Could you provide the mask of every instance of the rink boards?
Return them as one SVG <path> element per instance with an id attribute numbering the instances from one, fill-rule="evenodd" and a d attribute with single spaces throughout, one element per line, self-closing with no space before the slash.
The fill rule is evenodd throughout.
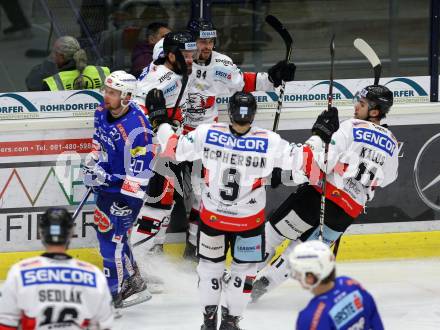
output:
<path id="1" fill-rule="evenodd" d="M 422 232 L 389 233 L 381 234 L 347 234 L 343 236 L 338 252 L 337 259 L 339 261 L 395 259 L 406 259 L 419 258 L 440 257 L 440 230 L 438 227 L 436 231 Z M 44 251 L 38 250 L 36 251 L 16 252 L 0 253 L 0 280 L 4 280 L 11 265 L 22 259 L 35 256 L 42 253 Z M 102 268 L 102 259 L 97 248 L 77 248 L 69 250 L 69 254 L 74 257 L 90 262 Z M 164 249 L 166 254 L 172 257 L 181 258 L 185 245 L 182 241 L 186 238 L 184 234 L 178 235 L 179 243 L 166 243 Z M 287 241 L 279 248 L 278 253 L 282 252 L 287 245 Z"/>
<path id="2" fill-rule="evenodd" d="M 38 219 L 48 206 L 62 206 L 74 211 L 85 190 L 82 184 L 79 165 L 85 154 L 90 151 L 90 138 L 92 134 L 93 119 L 87 117 L 10 121 L 0 121 L 0 279 L 4 278 L 9 266 L 18 260 L 40 253 L 41 245 L 36 228 Z M 388 121 L 399 141 L 399 177 L 397 182 L 377 192 L 375 198 L 367 207 L 367 214 L 361 216 L 345 235 L 340 246 L 338 260 L 401 258 L 412 258 L 440 256 L 440 205 L 438 194 L 440 184 L 435 181 L 440 172 L 440 124 L 438 105 L 429 104 L 396 105 Z M 90 225 L 94 202 L 91 198 L 77 221 L 76 237 L 72 242 L 71 254 L 97 264 L 101 263 L 93 229 Z M 309 130 L 321 108 L 289 108 L 282 111 L 279 133 L 289 141 L 302 142 L 309 136 Z M 171 228 L 177 234 L 171 234 L 165 250 L 172 255 L 181 256 L 183 249 L 184 234 L 179 233 L 183 227 L 176 221 L 172 221 Z M 281 187 L 275 191 L 268 190 L 268 213 L 280 203 L 294 188 Z M 261 127 L 271 128 L 273 121 L 273 109 L 263 109 L 258 115 L 255 124 Z M 340 107 L 340 119 L 352 116 L 352 107 Z"/>

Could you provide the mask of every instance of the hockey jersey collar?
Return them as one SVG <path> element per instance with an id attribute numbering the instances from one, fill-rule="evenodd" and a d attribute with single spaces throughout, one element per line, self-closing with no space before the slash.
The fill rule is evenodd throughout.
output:
<path id="1" fill-rule="evenodd" d="M 52 253 L 46 252 L 42 254 L 42 256 L 50 259 L 59 260 L 68 260 L 73 258 L 69 255 L 65 253 Z"/>
<path id="2" fill-rule="evenodd" d="M 240 133 L 233 129 L 232 125 L 229 125 L 230 132 L 235 136 L 238 137 L 242 137 L 246 135 L 252 128 L 252 126 L 250 126 L 248 130 L 243 133 Z"/>

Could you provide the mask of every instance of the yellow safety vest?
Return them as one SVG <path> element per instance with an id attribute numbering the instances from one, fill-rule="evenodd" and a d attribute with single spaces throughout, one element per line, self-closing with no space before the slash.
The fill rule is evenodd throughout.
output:
<path id="1" fill-rule="evenodd" d="M 62 71 L 42 80 L 49 86 L 50 91 L 69 90 L 73 90 L 75 87 L 75 81 L 79 78 L 80 74 L 80 70 L 71 70 L 67 71 Z M 84 68 L 83 73 L 83 89 L 96 89 L 101 87 L 104 83 L 105 79 L 110 73 L 109 68 L 105 67 L 97 66 L 93 66 L 89 65 Z"/>

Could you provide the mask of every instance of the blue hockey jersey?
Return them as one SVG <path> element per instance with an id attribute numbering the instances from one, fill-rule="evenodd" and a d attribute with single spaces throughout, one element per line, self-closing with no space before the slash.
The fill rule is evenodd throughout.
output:
<path id="1" fill-rule="evenodd" d="M 152 148 L 152 130 L 148 120 L 140 108 L 135 103 L 130 103 L 128 112 L 121 117 L 116 119 L 111 116 L 109 111 L 100 105 L 95 112 L 94 124 L 95 128 L 93 139 L 94 154 L 95 152 L 99 158 L 98 164 L 108 175 L 107 182 L 108 186 L 101 187 L 100 190 L 108 193 L 121 193 L 125 195 L 129 198 L 134 198 L 143 199 L 146 186 L 152 173 L 150 169 L 150 163 L 153 157 Z"/>
<path id="2" fill-rule="evenodd" d="M 300 312 L 297 321 L 296 330 L 325 330 L 340 329 L 344 330 L 353 329 L 359 330 L 363 329 L 368 330 L 380 330 L 384 329 L 380 316 L 377 310 L 375 302 L 372 296 L 356 281 L 348 277 L 336 277 L 335 285 L 333 289 L 323 294 L 314 297 L 309 303 L 305 309 Z"/>

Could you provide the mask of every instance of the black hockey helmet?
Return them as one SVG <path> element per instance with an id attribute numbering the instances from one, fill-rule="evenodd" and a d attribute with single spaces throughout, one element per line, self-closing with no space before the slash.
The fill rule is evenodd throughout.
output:
<path id="1" fill-rule="evenodd" d="M 195 39 L 213 39 L 215 40 L 217 36 L 216 30 L 212 22 L 201 18 L 197 19 L 194 19 L 189 22 L 187 26 L 188 31 L 193 35 Z"/>
<path id="2" fill-rule="evenodd" d="M 66 209 L 62 208 L 49 208 L 43 215 L 39 223 L 39 228 L 42 239 L 45 244 L 52 245 L 67 245 L 73 233 L 73 229 L 74 223 L 72 218 L 70 214 Z"/>
<path id="3" fill-rule="evenodd" d="M 380 85 L 369 85 L 360 91 L 360 96 L 366 99 L 369 106 L 369 110 L 373 110 L 376 109 L 380 111 L 380 118 L 384 118 L 389 111 L 393 103 L 393 94 L 386 86 Z"/>
<path id="4" fill-rule="evenodd" d="M 237 123 L 238 125 L 250 124 L 253 122 L 256 112 L 257 108 L 257 104 L 254 96 L 250 93 L 238 91 L 230 98 L 228 106 L 228 111 L 231 122 Z"/>
<path id="5" fill-rule="evenodd" d="M 188 51 L 193 51 L 197 50 L 195 40 L 192 34 L 188 32 L 170 32 L 164 36 L 163 46 L 164 54 L 166 55 L 171 52 L 171 53 L 175 53 L 179 50 L 183 51 L 187 50 Z"/>

